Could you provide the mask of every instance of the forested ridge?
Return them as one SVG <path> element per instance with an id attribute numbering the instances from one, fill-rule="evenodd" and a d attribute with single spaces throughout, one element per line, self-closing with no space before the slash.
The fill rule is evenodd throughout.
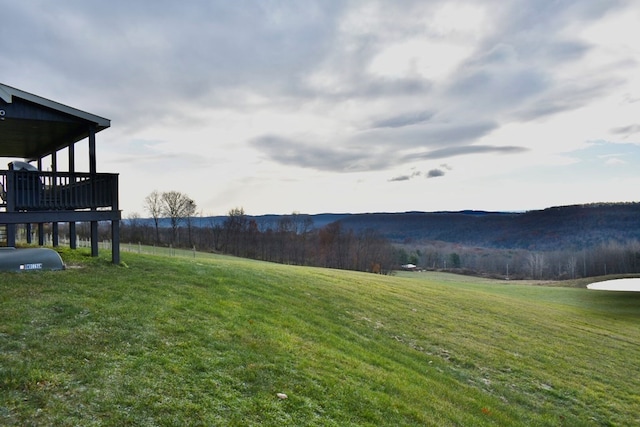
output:
<path id="1" fill-rule="evenodd" d="M 633 240 L 640 240 L 640 203 L 617 203 L 609 204 L 572 205 L 518 213 L 474 211 L 446 212 L 419 212 L 356 214 L 343 217 L 340 221 L 345 228 L 356 230 L 371 228 L 378 230 L 383 236 L 394 242 L 440 241 L 489 248 L 543 250 L 582 249 L 610 242 L 624 243 Z"/>
<path id="2" fill-rule="evenodd" d="M 123 241 L 177 247 L 186 247 L 287 264 L 309 265 L 376 272 L 390 272 L 412 263 L 418 269 L 443 270 L 469 274 L 506 278 L 560 279 L 613 274 L 640 274 L 640 203 L 601 203 L 596 204 L 564 206 L 525 212 L 490 212 L 482 211 L 337 214 L 303 214 L 250 216 L 241 208 L 232 209 L 227 216 L 199 217 L 149 218 L 131 217 L 123 221 Z"/>
<path id="3" fill-rule="evenodd" d="M 437 241 L 489 248 L 543 250 L 582 249 L 612 242 L 624 243 L 633 240 L 640 240 L 640 203 L 605 203 L 563 206 L 523 212 L 462 211 L 383 213 L 334 213 L 303 215 L 311 220 L 311 228 L 320 229 L 333 222 L 340 222 L 343 228 L 355 231 L 374 230 L 394 243 Z M 260 229 L 276 228 L 279 221 L 291 215 L 246 215 L 247 219 L 255 222 Z M 223 224 L 229 216 L 209 216 L 191 219 L 193 227 L 201 229 Z M 170 228 L 170 219 L 162 218 L 159 225 L 164 228 Z M 151 225 L 151 219 L 137 219 L 138 223 Z M 132 221 L 124 220 L 125 225 Z"/>

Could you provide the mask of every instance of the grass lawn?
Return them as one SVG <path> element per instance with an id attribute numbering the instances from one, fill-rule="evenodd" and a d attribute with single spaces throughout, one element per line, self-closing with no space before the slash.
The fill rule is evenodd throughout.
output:
<path id="1" fill-rule="evenodd" d="M 221 256 L 178 258 L 122 253 L 123 266 L 112 266 L 106 257 L 90 258 L 87 251 L 60 249 L 69 268 L 63 272 L 0 273 L 0 425 L 121 426 L 290 426 L 431 425 L 436 426 L 531 425 L 638 425 L 640 419 L 640 294 L 592 291 L 583 288 L 521 284 L 436 273 L 412 273 L 389 277 L 355 272 L 279 265 Z"/>

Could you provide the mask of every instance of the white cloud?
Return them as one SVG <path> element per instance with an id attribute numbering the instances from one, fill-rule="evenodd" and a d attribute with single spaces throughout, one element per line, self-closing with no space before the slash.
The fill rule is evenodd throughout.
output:
<path id="1" fill-rule="evenodd" d="M 614 166 L 627 164 L 627 162 L 617 157 L 611 157 L 606 159 L 605 164 L 609 166 Z"/>
<path id="2" fill-rule="evenodd" d="M 390 78 L 396 78 L 416 76 L 431 80 L 441 80 L 456 69 L 468 55 L 472 49 L 469 45 L 443 40 L 424 39 L 424 37 L 401 42 L 387 47 L 380 51 L 372 60 L 369 69 L 372 74 Z"/>

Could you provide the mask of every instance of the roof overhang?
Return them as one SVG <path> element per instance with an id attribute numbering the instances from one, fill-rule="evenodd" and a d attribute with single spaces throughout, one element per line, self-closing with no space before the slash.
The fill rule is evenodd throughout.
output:
<path id="1" fill-rule="evenodd" d="M 25 159 L 38 159 L 62 149 L 88 137 L 92 128 L 97 132 L 110 127 L 110 120 L 99 116 L 82 111 L 0 83 L 0 157 L 21 157 Z"/>

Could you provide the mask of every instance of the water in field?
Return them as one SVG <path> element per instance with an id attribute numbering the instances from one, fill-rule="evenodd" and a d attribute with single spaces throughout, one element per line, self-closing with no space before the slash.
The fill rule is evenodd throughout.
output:
<path id="1" fill-rule="evenodd" d="M 594 283 L 587 285 L 587 289 L 598 290 L 619 291 L 623 291 L 640 292 L 640 278 L 625 278 L 623 279 L 618 279 L 605 281 Z"/>

